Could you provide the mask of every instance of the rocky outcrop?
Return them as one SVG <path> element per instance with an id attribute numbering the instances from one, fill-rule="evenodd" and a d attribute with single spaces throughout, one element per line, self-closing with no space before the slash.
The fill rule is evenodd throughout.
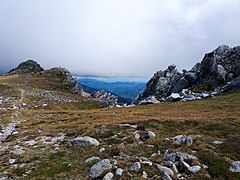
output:
<path id="1" fill-rule="evenodd" d="M 232 80 L 240 75 L 240 47 L 231 48 L 225 45 L 222 45 L 210 53 L 206 54 L 201 62 L 202 63 L 198 63 L 189 71 L 185 70 L 181 73 L 177 70 L 175 65 L 170 65 L 167 69 L 163 71 L 161 70 L 154 74 L 154 75 L 149 81 L 146 86 L 146 89 L 135 99 L 134 104 L 142 104 L 141 102 L 151 103 L 150 101 L 151 97 L 155 97 L 157 101 L 167 101 L 171 102 L 176 101 L 181 99 L 178 94 L 172 94 L 175 93 L 180 93 L 183 89 L 196 90 L 209 90 L 207 91 L 213 90 L 218 87 L 223 85 Z M 239 84 L 237 79 L 232 84 L 234 87 L 236 83 Z M 190 97 L 190 99 L 194 100 L 193 96 Z M 230 87 L 227 88 L 231 89 Z"/>
<path id="2" fill-rule="evenodd" d="M 101 109 L 102 108 L 113 108 L 117 106 L 118 97 L 113 95 L 112 94 L 107 92 L 103 90 L 99 90 L 101 91 L 97 91 L 91 94 L 91 97 L 95 100 L 99 101 Z"/>
<path id="3" fill-rule="evenodd" d="M 24 62 L 23 62 L 18 65 L 19 66 L 13 69 L 8 72 L 8 75 L 17 74 L 22 74 L 26 73 L 39 72 L 44 70 L 36 61 L 32 60 L 28 60 Z"/>
<path id="4" fill-rule="evenodd" d="M 74 78 L 70 72 L 65 68 L 60 67 L 56 67 L 49 70 L 53 72 L 56 74 L 56 75 L 62 78 L 63 82 L 62 82 L 63 84 L 71 87 L 71 92 L 75 94 L 82 95 L 83 93 L 83 89 L 82 85 L 78 82 L 77 83 L 76 78 Z"/>

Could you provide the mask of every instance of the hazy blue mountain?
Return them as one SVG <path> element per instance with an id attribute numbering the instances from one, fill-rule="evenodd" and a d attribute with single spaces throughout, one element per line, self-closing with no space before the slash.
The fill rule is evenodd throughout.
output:
<path id="1" fill-rule="evenodd" d="M 79 79 L 80 78 L 76 79 L 84 86 L 84 85 L 88 87 L 88 91 L 89 90 L 92 90 L 90 88 L 98 90 L 104 90 L 112 93 L 123 98 L 125 98 L 133 100 L 145 87 L 146 83 L 142 82 L 108 82 L 95 79 L 91 78 L 83 78 Z"/>

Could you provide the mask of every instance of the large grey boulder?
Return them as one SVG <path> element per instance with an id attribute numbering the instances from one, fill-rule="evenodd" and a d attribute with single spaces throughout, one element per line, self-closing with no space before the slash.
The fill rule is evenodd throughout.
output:
<path id="1" fill-rule="evenodd" d="M 192 145 L 193 141 L 192 137 L 184 135 L 177 135 L 179 136 L 175 136 L 173 139 L 174 143 L 179 144 L 183 144 L 187 146 L 188 146 Z"/>
<path id="2" fill-rule="evenodd" d="M 13 69 L 8 72 L 8 75 L 15 74 L 22 74 L 36 72 L 34 73 L 39 72 L 44 70 L 36 61 L 32 60 L 28 60 L 24 62 L 23 62 L 18 65 L 19 66 Z"/>
<path id="3" fill-rule="evenodd" d="M 232 172 L 236 172 L 240 173 L 240 161 L 236 161 L 232 162 L 232 164 L 230 166 L 229 170 Z"/>
<path id="4" fill-rule="evenodd" d="M 83 136 L 85 137 L 78 137 L 69 141 L 69 145 L 72 146 L 78 146 L 87 147 L 92 145 L 97 146 L 100 144 L 99 141 L 95 139 L 88 136 Z"/>
<path id="5" fill-rule="evenodd" d="M 90 168 L 89 174 L 88 174 L 90 178 L 97 178 L 102 175 L 105 171 L 112 169 L 112 165 L 109 159 L 103 159 L 103 160 L 94 165 Z"/>

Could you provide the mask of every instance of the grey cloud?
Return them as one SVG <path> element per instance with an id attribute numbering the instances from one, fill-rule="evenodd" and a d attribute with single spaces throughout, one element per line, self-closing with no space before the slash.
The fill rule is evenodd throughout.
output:
<path id="1" fill-rule="evenodd" d="M 7 70 L 15 67 L 18 63 L 27 59 L 36 59 L 43 67 L 48 68 L 56 66 L 63 66 L 69 69 L 73 73 L 82 75 L 103 76 L 112 76 L 149 77 L 156 71 L 160 69 L 164 69 L 171 63 L 177 64 L 178 69 L 191 68 L 196 62 L 201 60 L 204 54 L 222 44 L 226 44 L 232 46 L 240 45 L 240 38 L 239 34 L 240 28 L 240 0 L 200 0 L 196 1 L 188 0 L 118 0 L 114 1 L 110 0 L 50 0 L 20 0 L 22 1 L 14 0 L 10 1 L 4 0 L 0 2 L 0 57 L 1 65 L 0 70 Z"/>

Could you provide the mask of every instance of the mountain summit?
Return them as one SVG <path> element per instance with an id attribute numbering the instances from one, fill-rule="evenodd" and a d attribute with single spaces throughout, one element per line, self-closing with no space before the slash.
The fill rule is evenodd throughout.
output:
<path id="1" fill-rule="evenodd" d="M 11 74 L 19 74 L 28 73 L 35 72 L 39 72 L 44 70 L 36 61 L 32 60 L 28 60 L 24 62 L 23 62 L 18 65 L 19 66 L 13 69 L 8 72 L 9 76 Z"/>

